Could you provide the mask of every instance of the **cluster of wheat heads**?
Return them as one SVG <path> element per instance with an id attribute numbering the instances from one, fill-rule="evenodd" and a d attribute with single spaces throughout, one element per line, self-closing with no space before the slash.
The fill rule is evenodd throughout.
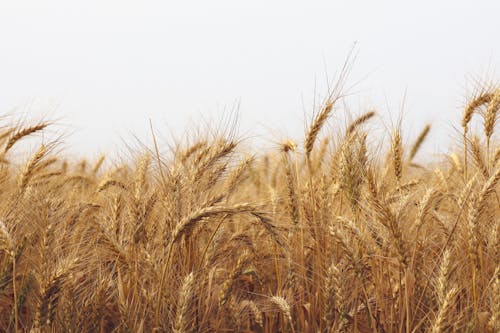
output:
<path id="1" fill-rule="evenodd" d="M 499 109 L 500 89 L 483 91 L 469 102 L 463 114 L 463 148 L 423 166 L 413 161 L 430 128 L 426 126 L 413 144 L 407 146 L 400 130 L 396 129 L 386 150 L 373 149 L 373 139 L 365 124 L 374 121 L 375 112 L 366 113 L 330 135 L 321 130 L 340 102 L 330 97 L 315 116 L 301 146 L 287 140 L 275 151 L 247 156 L 233 137 L 210 136 L 176 148 L 165 154 L 154 148 L 139 155 L 133 162 L 104 167 L 102 158 L 94 162 L 63 160 L 50 145 L 42 145 L 22 164 L 15 152 L 20 141 L 45 129 L 46 125 L 2 127 L 0 139 L 0 332 L 443 332 L 499 332 L 500 319 L 499 212 L 500 150 L 493 133 Z M 484 119 L 484 135 L 473 136 L 468 124 L 473 116 Z"/>

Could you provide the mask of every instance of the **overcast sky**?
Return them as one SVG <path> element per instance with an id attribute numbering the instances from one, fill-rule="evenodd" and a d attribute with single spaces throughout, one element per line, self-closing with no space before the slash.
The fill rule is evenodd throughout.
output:
<path id="1" fill-rule="evenodd" d="M 310 118 L 314 97 L 327 92 L 326 78 L 338 72 L 355 42 L 357 57 L 350 75 L 350 83 L 360 82 L 350 90 L 352 111 L 357 114 L 375 107 L 385 120 L 397 118 L 405 93 L 404 122 L 414 136 L 426 122 L 434 122 L 435 137 L 447 139 L 453 135 L 453 125 L 458 125 L 465 94 L 473 79 L 500 79 L 500 1 L 358 1 L 354 0 L 338 1 L 235 1 L 127 1 L 95 0 L 77 1 L 0 1 L 0 112 L 12 112 L 36 119 L 42 115 L 59 120 L 59 130 L 70 134 L 66 141 L 69 149 L 80 153 L 110 151 L 135 135 L 147 142 L 149 135 L 149 118 L 164 138 L 209 120 L 217 121 L 239 105 L 239 128 L 242 135 L 279 139 L 287 135 L 301 139 L 305 120 Z M 431 149 L 438 150 L 436 142 L 444 144 L 447 140 L 436 140 Z"/>

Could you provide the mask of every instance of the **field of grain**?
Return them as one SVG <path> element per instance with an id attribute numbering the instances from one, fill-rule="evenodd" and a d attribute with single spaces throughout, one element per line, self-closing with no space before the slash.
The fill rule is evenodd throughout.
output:
<path id="1" fill-rule="evenodd" d="M 377 112 L 361 112 L 347 127 L 333 123 L 330 119 L 343 97 L 332 93 L 312 116 L 304 139 L 284 140 L 280 146 L 261 153 L 241 146 L 238 138 L 208 133 L 179 143 L 166 153 L 161 141 L 136 153 L 133 162 L 68 160 L 40 137 L 48 123 L 13 125 L 3 122 L 0 135 L 0 332 L 432 332 L 500 332 L 499 198 L 500 150 L 494 131 L 500 105 L 500 88 L 482 88 L 467 99 L 459 129 L 462 137 L 446 156 L 425 158 L 419 150 L 431 127 L 425 127 L 417 138 L 407 138 L 398 126 L 390 130 L 388 143 L 372 136 L 366 125 L 377 126 Z M 40 146 L 27 161 L 15 153 L 27 138 L 40 139 Z M 472 121 L 481 125 L 481 131 L 472 130 Z"/>

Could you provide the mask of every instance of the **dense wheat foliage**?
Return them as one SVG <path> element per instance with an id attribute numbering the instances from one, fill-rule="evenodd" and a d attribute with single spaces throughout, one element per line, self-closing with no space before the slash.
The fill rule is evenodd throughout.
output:
<path id="1" fill-rule="evenodd" d="M 42 123 L 26 126 L 3 124 L 0 136 L 0 330 L 7 332 L 438 332 L 500 332 L 499 197 L 500 151 L 494 130 L 499 111 L 500 89 L 489 89 L 472 96 L 463 112 L 463 140 L 456 150 L 441 158 L 425 158 L 419 150 L 430 129 L 429 125 L 412 141 L 398 128 L 391 129 L 387 144 L 365 130 L 367 122 L 376 127 L 377 114 L 370 110 L 343 127 L 331 120 L 343 98 L 332 94 L 317 111 L 303 140 L 284 140 L 280 146 L 263 154 L 243 149 L 236 138 L 205 135 L 164 153 L 160 142 L 138 154 L 132 163 L 117 164 L 112 161 L 67 161 L 54 152 L 54 144 L 41 144 L 25 162 L 16 153 L 26 137 L 37 137 L 48 124 Z M 484 123 L 484 131 L 476 133 L 470 127 L 471 118 Z M 328 133 L 324 125 L 328 122 L 333 132 Z"/>

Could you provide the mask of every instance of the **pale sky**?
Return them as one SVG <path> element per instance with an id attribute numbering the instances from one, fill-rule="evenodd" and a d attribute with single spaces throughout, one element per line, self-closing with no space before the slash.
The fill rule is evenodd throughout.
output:
<path id="1" fill-rule="evenodd" d="M 326 77 L 334 75 L 342 66 L 354 43 L 357 55 L 349 82 L 361 82 L 350 90 L 349 106 L 356 115 L 374 107 L 386 122 L 397 119 L 405 94 L 404 121 L 410 140 L 426 122 L 434 122 L 433 136 L 441 138 L 428 143 L 434 151 L 439 151 L 453 133 L 453 126 L 458 126 L 465 94 L 474 78 L 496 80 L 500 79 L 500 1 L 401 1 L 263 1 L 259 0 L 247 1 L 110 1 L 43 1 L 0 0 L 0 113 L 10 112 L 34 120 L 44 116 L 58 120 L 58 131 L 69 134 L 65 144 L 72 152 L 92 154 L 114 150 L 135 135 L 145 141 L 149 140 L 149 118 L 161 136 L 179 135 L 187 128 L 199 127 L 208 120 L 214 123 L 239 105 L 239 132 L 244 137 L 256 136 L 272 140 L 286 137 L 303 138 L 304 119 L 310 119 L 314 97 L 327 93 Z M 342 121 L 339 113 L 330 122 Z"/>

